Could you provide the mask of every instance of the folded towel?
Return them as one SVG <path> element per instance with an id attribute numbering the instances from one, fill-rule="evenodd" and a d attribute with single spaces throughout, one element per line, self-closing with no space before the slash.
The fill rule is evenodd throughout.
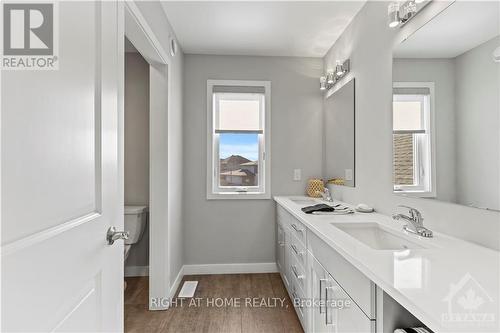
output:
<path id="1" fill-rule="evenodd" d="M 410 328 L 398 329 L 394 330 L 394 333 L 432 333 L 430 330 L 424 327 L 412 327 L 414 328 Z"/>
<path id="2" fill-rule="evenodd" d="M 342 209 L 340 210 L 336 209 L 333 211 L 315 211 L 311 213 L 314 215 L 344 215 L 353 214 L 354 212 L 354 210 L 347 208 L 349 209 Z"/>
<path id="3" fill-rule="evenodd" d="M 316 204 L 318 205 L 309 206 L 302 208 L 302 211 L 307 214 L 311 214 L 314 212 L 320 212 L 318 211 L 325 212 L 333 212 L 335 209 L 332 207 L 328 205 L 324 204 Z"/>

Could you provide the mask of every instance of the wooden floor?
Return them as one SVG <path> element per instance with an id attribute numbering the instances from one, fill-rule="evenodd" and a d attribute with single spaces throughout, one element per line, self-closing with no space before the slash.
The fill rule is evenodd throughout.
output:
<path id="1" fill-rule="evenodd" d="M 179 301 L 177 307 L 173 307 L 166 311 L 148 311 L 148 277 L 142 277 L 126 278 L 128 286 L 125 292 L 125 332 L 173 332 L 177 333 L 216 332 L 226 332 L 231 333 L 246 332 L 251 333 L 258 332 L 267 333 L 282 332 L 290 333 L 303 331 L 279 274 L 244 274 L 185 276 L 183 280 L 199 280 L 195 296 L 201 298 L 198 306 L 189 306 L 189 299 L 185 299 L 182 308 Z M 278 302 L 276 307 L 253 307 L 245 304 L 247 298 L 257 298 L 258 300 L 272 298 L 286 299 L 283 306 Z M 222 306 L 224 307 L 210 306 L 209 302 L 217 298 L 222 299 L 237 298 L 240 302 L 240 307 Z"/>

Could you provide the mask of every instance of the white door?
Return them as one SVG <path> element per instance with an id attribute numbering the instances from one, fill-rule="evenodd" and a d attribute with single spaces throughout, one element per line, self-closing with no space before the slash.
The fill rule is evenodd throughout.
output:
<path id="1" fill-rule="evenodd" d="M 112 246 L 107 244 L 106 233 L 109 227 L 123 228 L 123 207 L 121 158 L 121 140 L 118 135 L 119 113 L 119 81 L 123 36 L 117 2 L 61 2 L 59 4 L 59 70 L 43 71 L 3 71 L 1 81 L 1 216 L 2 220 L 1 307 L 1 331 L 44 331 L 123 331 L 123 241 L 118 241 Z"/>

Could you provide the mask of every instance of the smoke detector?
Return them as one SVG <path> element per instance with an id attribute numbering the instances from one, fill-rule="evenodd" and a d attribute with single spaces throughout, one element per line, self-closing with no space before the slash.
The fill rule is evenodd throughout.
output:
<path id="1" fill-rule="evenodd" d="M 496 48 L 493 53 L 493 58 L 495 62 L 500 62 L 500 46 Z"/>

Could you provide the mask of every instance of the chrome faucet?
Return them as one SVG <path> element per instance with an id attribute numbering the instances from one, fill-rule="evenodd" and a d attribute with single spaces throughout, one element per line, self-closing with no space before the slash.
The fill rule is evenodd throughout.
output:
<path id="1" fill-rule="evenodd" d="M 330 192 L 328 188 L 324 188 L 324 192 L 320 192 L 321 195 L 323 199 L 324 200 L 328 202 L 333 202 L 333 200 L 331 196 Z"/>
<path id="2" fill-rule="evenodd" d="M 408 206 L 401 205 L 397 207 L 408 208 L 410 216 L 402 214 L 395 214 L 391 217 L 395 220 L 403 220 L 407 222 L 407 223 L 403 228 L 405 231 L 416 234 L 420 236 L 428 238 L 433 237 L 433 232 L 423 226 L 423 218 L 420 212 L 416 209 Z"/>

